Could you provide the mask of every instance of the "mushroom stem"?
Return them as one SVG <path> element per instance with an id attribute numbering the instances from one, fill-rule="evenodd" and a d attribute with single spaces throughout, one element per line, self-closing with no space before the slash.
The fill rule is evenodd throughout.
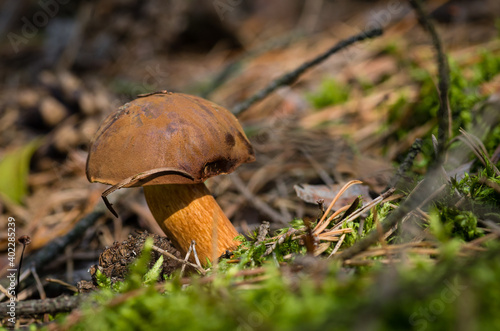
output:
<path id="1" fill-rule="evenodd" d="M 207 259 L 211 261 L 225 253 L 225 251 L 235 249 L 240 242 L 234 240 L 238 233 L 232 224 L 224 214 L 220 207 L 203 183 L 197 184 L 173 184 L 144 186 L 144 192 L 149 209 L 160 226 L 167 236 L 173 243 L 184 255 L 188 250 L 192 240 L 196 240 L 196 249 L 202 264 L 206 264 Z"/>

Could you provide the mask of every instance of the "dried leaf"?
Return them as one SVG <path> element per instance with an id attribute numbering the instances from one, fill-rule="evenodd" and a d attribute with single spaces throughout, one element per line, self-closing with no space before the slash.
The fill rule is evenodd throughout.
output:
<path id="1" fill-rule="evenodd" d="M 325 205 L 329 205 L 343 186 L 336 184 L 332 186 L 322 185 L 299 184 L 294 186 L 296 192 L 298 197 L 308 203 L 315 204 L 321 199 L 324 200 Z M 339 200 L 334 205 L 333 209 L 337 209 L 343 206 L 351 204 L 358 196 L 362 195 L 365 202 L 370 202 L 372 200 L 369 194 L 369 188 L 365 185 L 355 185 L 350 187 L 349 187 Z"/>

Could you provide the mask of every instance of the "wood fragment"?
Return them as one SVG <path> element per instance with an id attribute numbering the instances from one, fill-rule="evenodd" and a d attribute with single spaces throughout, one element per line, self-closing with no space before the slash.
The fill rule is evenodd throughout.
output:
<path id="1" fill-rule="evenodd" d="M 24 316 L 38 314 L 51 314 L 53 315 L 60 312 L 68 312 L 78 307 L 78 306 L 88 295 L 83 295 L 71 296 L 61 296 L 54 298 L 48 298 L 44 300 L 33 300 L 21 301 L 16 303 L 16 316 Z M 6 303 L 0 303 L 0 318 L 8 317 L 7 312 L 10 310 Z"/>
<path id="2" fill-rule="evenodd" d="M 267 256 L 273 252 L 276 248 L 278 244 L 282 244 L 285 240 L 288 237 L 298 232 L 299 231 L 293 228 L 289 228 L 289 229 L 286 233 L 279 236 L 278 236 L 276 241 L 269 247 L 266 250 L 262 256 L 264 257 Z"/>
<path id="3" fill-rule="evenodd" d="M 259 227 L 258 234 L 256 240 L 254 244 L 256 246 L 258 245 L 265 240 L 270 228 L 270 223 L 266 221 L 263 221 L 261 225 Z"/>

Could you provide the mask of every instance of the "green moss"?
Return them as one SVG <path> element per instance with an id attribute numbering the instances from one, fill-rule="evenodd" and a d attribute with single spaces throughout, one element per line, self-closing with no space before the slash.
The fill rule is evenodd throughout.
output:
<path id="1" fill-rule="evenodd" d="M 408 105 L 408 100 L 406 96 L 402 94 L 401 94 L 393 104 L 388 107 L 388 123 L 393 123 L 399 119 L 407 107 Z"/>
<path id="2" fill-rule="evenodd" d="M 275 267 L 269 266 L 266 274 L 268 278 L 252 289 L 233 287 L 225 281 L 215 282 L 209 287 L 195 284 L 185 288 L 171 283 L 164 295 L 150 288 L 117 303 L 112 301 L 114 297 L 109 297 L 98 307 L 89 304 L 82 310 L 83 318 L 71 330 L 149 330 L 153 329 L 212 330 L 238 329 L 243 330 L 323 330 L 327 329 L 350 330 L 357 327 L 382 330 L 413 329 L 439 330 L 454 329 L 457 323 L 462 323 L 463 309 L 468 311 L 467 319 L 482 329 L 496 328 L 500 321 L 497 312 L 500 307 L 500 291 L 496 285 L 500 276 L 500 260 L 490 258 L 496 254 L 494 250 L 482 258 L 470 259 L 456 265 L 456 249 L 450 249 L 450 253 L 435 264 L 418 264 L 413 269 L 408 267 L 389 270 L 371 270 L 347 277 L 342 269 L 333 261 L 320 281 L 315 280 L 316 275 L 309 270 L 298 273 L 290 279 L 281 276 Z"/>
<path id="3" fill-rule="evenodd" d="M 484 144 L 487 150 L 489 155 L 492 155 L 498 146 L 500 146 L 500 126 L 496 125 L 491 132 L 489 132 L 485 139 L 485 140 Z"/>
<path id="4" fill-rule="evenodd" d="M 476 175 L 464 174 L 464 178 L 459 182 L 452 180 L 453 188 L 458 190 L 462 195 L 471 199 L 476 203 L 476 208 L 480 206 L 487 206 L 500 208 L 500 193 L 490 186 L 485 184 L 486 179 L 500 186 L 500 177 L 495 175 L 491 169 L 484 169 Z"/>
<path id="5" fill-rule="evenodd" d="M 338 83 L 335 79 L 331 78 L 332 79 L 327 79 L 322 82 L 320 87 L 317 92 L 310 93 L 306 95 L 308 101 L 312 104 L 314 108 L 319 109 L 323 108 L 330 105 L 340 104 L 343 103 L 349 99 L 350 91 L 349 86 Z"/>
<path id="6" fill-rule="evenodd" d="M 112 285 L 110 281 L 97 276 L 102 289 L 91 297 L 82 309 L 82 319 L 70 330 L 149 330 L 153 329 L 220 330 L 232 329 L 247 330 L 323 330 L 331 328 L 349 330 L 361 327 L 378 330 L 415 329 L 435 330 L 454 329 L 457 323 L 462 323 L 463 309 L 468 309 L 469 319 L 475 328 L 486 329 L 500 324 L 497 312 L 500 307 L 500 291 L 496 285 L 500 272 L 500 260 L 496 257 L 500 251 L 500 243 L 494 240 L 489 243 L 489 251 L 470 258 L 462 258 L 463 242 L 475 239 L 483 235 L 476 212 L 481 206 L 500 207 L 496 192 L 482 182 L 481 177 L 499 183 L 500 179 L 491 175 L 491 169 L 485 169 L 477 175 L 467 175 L 460 181 L 454 181 L 444 196 L 437 200 L 430 214 L 429 232 L 440 241 L 439 254 L 433 257 L 413 253 L 405 255 L 403 262 L 387 267 L 380 264 L 354 268 L 341 267 L 334 259 L 321 261 L 319 270 L 314 264 L 295 269 L 278 265 L 288 253 L 305 255 L 305 247 L 290 237 L 276 247 L 273 254 L 261 257 L 275 236 L 287 233 L 290 228 L 285 228 L 267 236 L 262 243 L 255 245 L 257 232 L 250 234 L 248 238 L 240 237 L 241 244 L 234 255 L 240 259 L 240 264 L 228 263 L 228 259 L 221 260 L 210 284 L 205 286 L 194 277 L 187 288 L 175 276 L 164 284 L 165 293 L 160 293 L 153 286 L 145 286 L 145 275 L 158 273 L 157 267 L 147 271 L 151 243 L 147 242 L 143 252 L 130 269 L 130 274 L 120 286 Z M 364 222 L 363 231 L 359 234 L 359 220 L 350 220 L 342 226 L 355 229 L 354 233 L 346 235 L 343 248 L 349 246 L 377 228 L 376 219 L 383 223 L 394 207 L 385 202 L 373 208 Z M 240 270 L 258 266 L 265 266 L 265 276 L 257 283 L 239 286 L 247 277 L 237 275 Z M 473 208 L 460 209 L 454 205 L 457 200 L 465 197 Z M 305 221 L 296 219 L 291 223 L 292 229 L 304 229 Z M 397 231 L 389 241 L 399 237 Z M 152 276 L 150 285 L 159 277 Z M 116 297 L 125 294 L 126 300 Z"/>
<path id="7" fill-rule="evenodd" d="M 493 78 L 500 73 L 500 56 L 490 52 L 484 49 L 479 51 L 480 59 L 477 63 L 474 68 L 474 84 L 480 84 L 486 81 L 490 81 Z"/>
<path id="8" fill-rule="evenodd" d="M 448 240 L 451 238 L 459 238 L 465 241 L 470 241 L 483 235 L 483 231 L 477 228 L 477 224 L 478 220 L 476 215 L 470 211 L 465 211 L 450 207 L 442 207 L 434 212 L 436 212 L 436 216 L 431 218 L 431 224 L 430 228 L 432 234 L 442 241 Z"/>
<path id="9" fill-rule="evenodd" d="M 449 104 L 452 115 L 453 132 L 457 132 L 460 128 L 468 130 L 480 123 L 483 119 L 489 123 L 488 114 L 494 109 L 484 109 L 485 101 L 488 96 L 480 93 L 480 87 L 486 82 L 492 79 L 500 73 L 500 55 L 490 51 L 480 50 L 478 54 L 480 60 L 471 65 L 461 64 L 449 57 L 450 77 L 449 92 L 448 96 Z M 388 123 L 398 125 L 393 138 L 399 140 L 404 140 L 413 129 L 420 127 L 431 121 L 435 123 L 433 127 L 424 138 L 424 143 L 421 155 L 425 156 L 418 168 L 425 169 L 433 155 L 433 149 L 430 137 L 432 133 L 437 136 L 437 116 L 440 105 L 437 88 L 437 78 L 414 62 L 402 63 L 408 68 L 411 79 L 418 85 L 419 91 L 415 103 L 408 103 L 402 93 L 388 108 Z M 488 151 L 492 152 L 500 142 L 500 130 L 494 126 L 494 134 L 487 131 L 482 132 L 487 137 L 485 143 L 488 147 Z"/>

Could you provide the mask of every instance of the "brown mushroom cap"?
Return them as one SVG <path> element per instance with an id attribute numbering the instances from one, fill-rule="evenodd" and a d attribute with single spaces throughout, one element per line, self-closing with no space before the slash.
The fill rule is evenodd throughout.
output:
<path id="1" fill-rule="evenodd" d="M 172 184 L 190 184 L 204 182 L 207 178 L 220 174 L 230 173 L 242 163 L 253 162 L 255 158 L 253 149 L 236 117 L 226 109 L 207 100 L 194 96 L 178 93 L 160 92 L 133 100 L 119 108 L 117 112 L 107 117 L 101 125 L 92 142 L 87 160 L 86 173 L 90 182 L 97 182 L 114 185 L 126 178 L 154 169 L 169 167 L 186 172 L 191 175 L 192 179 L 175 172 L 164 174 L 128 186 Z"/>

